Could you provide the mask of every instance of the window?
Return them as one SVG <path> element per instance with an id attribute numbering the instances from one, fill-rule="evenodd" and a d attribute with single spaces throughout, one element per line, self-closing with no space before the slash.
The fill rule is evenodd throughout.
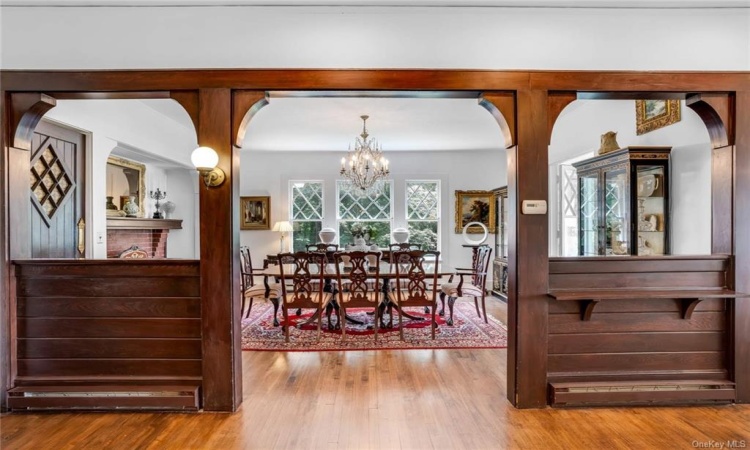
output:
<path id="1" fill-rule="evenodd" d="M 320 181 L 290 181 L 291 202 L 290 209 L 290 217 L 294 231 L 292 233 L 292 247 L 293 251 L 305 251 L 307 244 L 319 242 L 318 235 L 322 228 L 323 214 L 324 209 L 323 202 L 323 183 Z"/>
<path id="2" fill-rule="evenodd" d="M 368 244 L 386 248 L 390 243 L 391 224 L 393 216 L 391 198 L 392 186 L 391 181 L 384 182 L 382 186 L 382 192 L 372 195 L 362 195 L 348 181 L 337 180 L 337 210 L 339 234 L 339 245 L 343 247 L 354 243 L 354 239 L 359 236 L 363 237 Z"/>
<path id="3" fill-rule="evenodd" d="M 440 180 L 406 180 L 406 212 L 408 227 L 410 234 L 409 242 L 413 244 L 419 244 L 423 250 L 438 250 L 440 214 Z"/>

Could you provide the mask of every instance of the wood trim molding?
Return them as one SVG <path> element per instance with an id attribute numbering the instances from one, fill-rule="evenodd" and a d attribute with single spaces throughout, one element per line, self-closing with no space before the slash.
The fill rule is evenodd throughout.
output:
<path id="1" fill-rule="evenodd" d="M 707 127 L 713 148 L 716 149 L 730 145 L 734 145 L 734 106 L 735 100 L 733 95 L 729 94 L 712 94 L 700 93 L 691 95 L 686 98 L 686 106 L 696 112 L 703 121 Z"/>
<path id="2" fill-rule="evenodd" d="M 257 112 L 269 103 L 268 93 L 264 91 L 233 91 L 232 102 L 232 134 L 234 145 L 238 148 L 242 147 L 249 124 L 251 120 Z"/>
<path id="3" fill-rule="evenodd" d="M 479 99 L 479 105 L 486 109 L 495 119 L 499 125 L 504 138 L 504 146 L 506 149 L 516 145 L 516 102 L 515 93 L 511 92 L 484 92 Z"/>
<path id="4" fill-rule="evenodd" d="M 170 92 L 170 98 L 176 101 L 185 109 L 193 123 L 196 134 L 199 127 L 199 98 L 198 91 L 194 90 L 187 91 L 174 91 Z"/>
<path id="5" fill-rule="evenodd" d="M 548 120 L 547 129 L 547 143 L 551 144 L 552 131 L 557 120 L 562 111 L 571 103 L 577 99 L 577 95 L 575 91 L 548 92 L 548 106 L 547 115 L 548 113 L 547 122 Z"/>
<path id="6" fill-rule="evenodd" d="M 34 131 L 39 122 L 46 113 L 51 109 L 56 106 L 56 99 L 46 94 L 38 93 L 11 93 L 11 100 L 12 115 L 11 120 L 11 133 L 13 137 L 13 146 L 20 149 L 30 151 Z"/>

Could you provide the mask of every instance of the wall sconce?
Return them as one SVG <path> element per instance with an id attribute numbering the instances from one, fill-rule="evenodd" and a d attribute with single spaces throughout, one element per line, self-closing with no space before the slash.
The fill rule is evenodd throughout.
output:
<path id="1" fill-rule="evenodd" d="M 191 153 L 191 160 L 193 164 L 199 172 L 207 188 L 212 187 L 217 187 L 223 184 L 225 180 L 225 173 L 221 169 L 216 167 L 219 161 L 219 157 L 215 150 L 209 147 L 198 147 Z"/>

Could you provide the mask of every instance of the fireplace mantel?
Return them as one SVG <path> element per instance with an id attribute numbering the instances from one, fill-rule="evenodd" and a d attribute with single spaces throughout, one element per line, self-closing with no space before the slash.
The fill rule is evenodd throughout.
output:
<path id="1" fill-rule="evenodd" d="M 166 229 L 182 229 L 182 220 L 174 219 L 162 219 L 140 218 L 111 217 L 107 219 L 107 230 L 143 230 Z"/>
<path id="2" fill-rule="evenodd" d="M 171 219 L 131 218 L 111 217 L 107 219 L 107 258 L 117 258 L 124 251 L 134 246 L 146 251 L 150 258 L 167 258 L 167 237 L 170 230 L 182 229 L 182 220 Z"/>

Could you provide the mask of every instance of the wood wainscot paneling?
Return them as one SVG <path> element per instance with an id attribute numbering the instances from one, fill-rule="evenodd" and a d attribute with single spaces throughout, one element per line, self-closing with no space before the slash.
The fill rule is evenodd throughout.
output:
<path id="1" fill-rule="evenodd" d="M 201 317 L 199 262 L 186 260 L 30 260 L 14 262 L 16 293 L 15 310 L 17 329 L 13 331 L 15 372 L 8 399 L 9 409 L 168 409 L 197 410 L 200 406 L 199 390 L 202 382 Z"/>
<path id="2" fill-rule="evenodd" d="M 548 381 L 550 385 L 550 403 L 558 406 L 586 404 L 724 402 L 734 400 L 734 385 L 729 368 L 727 351 L 729 339 L 727 305 L 740 295 L 727 288 L 727 273 L 731 266 L 729 255 L 688 257 L 550 258 L 549 334 L 548 343 Z"/>

